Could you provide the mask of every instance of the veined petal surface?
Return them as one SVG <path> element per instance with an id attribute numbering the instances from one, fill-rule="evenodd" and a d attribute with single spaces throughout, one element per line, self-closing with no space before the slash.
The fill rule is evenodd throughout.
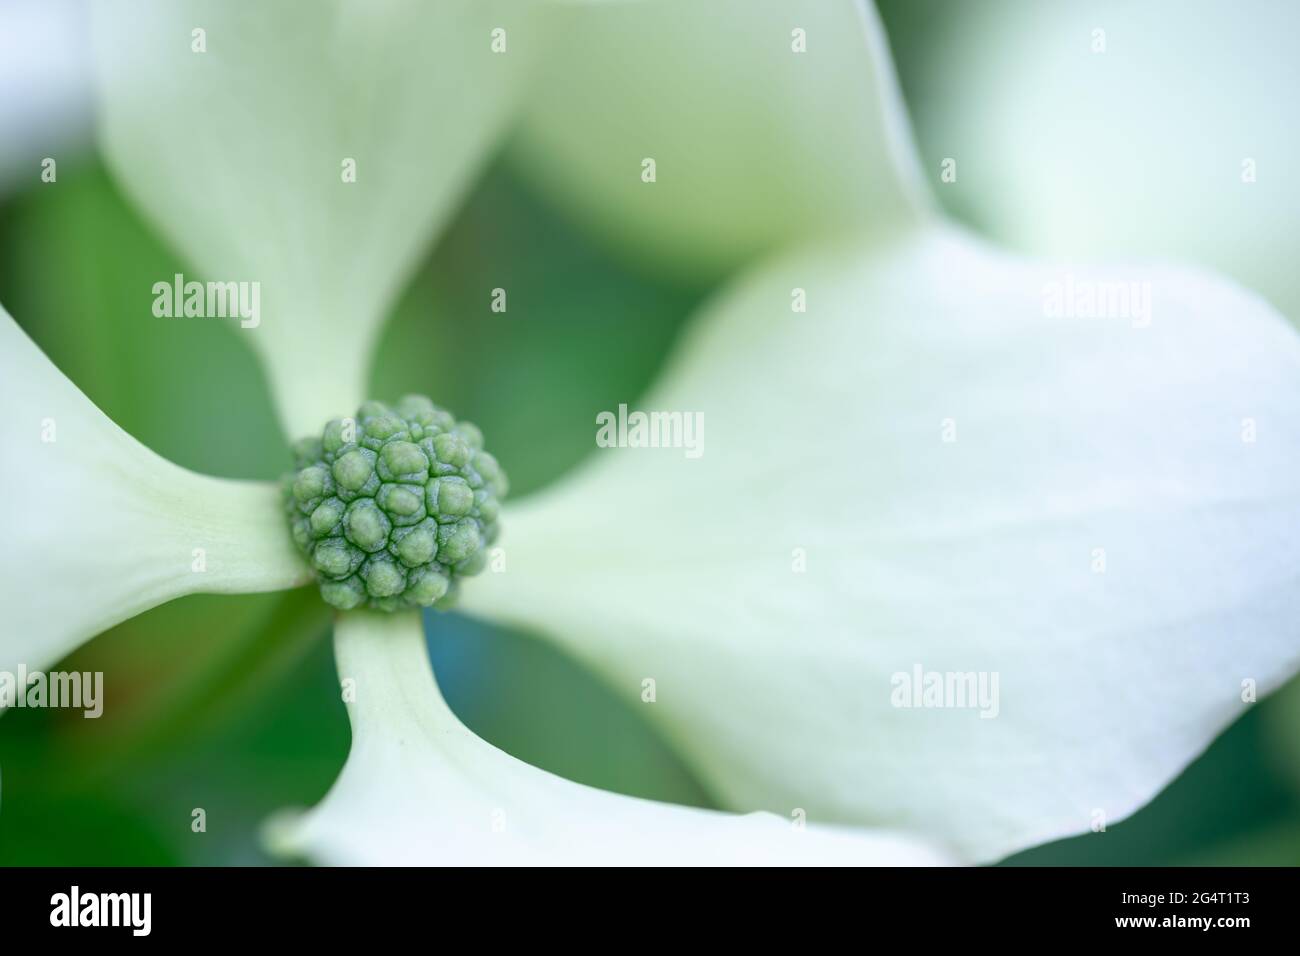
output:
<path id="1" fill-rule="evenodd" d="M 951 858 L 925 843 L 896 834 L 841 828 L 798 825 L 803 821 L 760 813 L 740 816 L 637 799 L 573 783 L 519 761 L 478 738 L 458 721 L 441 696 L 431 674 L 419 615 L 348 612 L 340 616 L 336 629 L 336 653 L 353 727 L 353 748 L 340 779 L 317 809 L 278 817 L 268 827 L 268 843 L 274 850 L 336 865 L 725 865 L 802 864 L 946 865 Z"/>
<path id="2" fill-rule="evenodd" d="M 1246 686 L 1264 694 L 1300 664 L 1300 338 L 1262 300 L 1223 281 L 1171 266 L 1044 263 L 1000 252 L 957 232 L 929 228 L 891 242 L 808 251 L 754 273 L 700 316 L 657 390 L 635 409 L 703 416 L 698 458 L 681 448 L 602 448 L 564 484 L 506 509 L 502 573 L 487 573 L 464 593 L 465 610 L 543 630 L 638 703 L 648 680 L 656 689 L 649 713 L 726 805 L 739 810 L 806 808 L 810 819 L 928 831 L 981 861 L 1120 819 L 1148 801 L 1246 707 Z M 806 290 L 806 313 L 792 311 L 792 289 Z"/>

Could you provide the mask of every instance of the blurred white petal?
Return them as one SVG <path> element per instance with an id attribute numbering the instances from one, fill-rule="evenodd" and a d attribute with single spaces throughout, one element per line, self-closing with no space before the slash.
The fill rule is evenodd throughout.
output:
<path id="1" fill-rule="evenodd" d="M 45 668 L 94 635 L 135 614 L 183 594 L 269 591 L 303 584 L 310 575 L 290 540 L 276 485 L 218 479 L 191 473 L 157 456 L 117 427 L 59 372 L 0 307 L 0 468 L 5 476 L 0 495 L 0 579 L 0 671 Z"/>
<path id="2" fill-rule="evenodd" d="M 543 629 L 650 714 L 725 804 L 738 810 L 806 808 L 811 818 L 929 831 L 981 860 L 1117 820 L 1144 804 L 1243 710 L 1242 681 L 1271 690 L 1300 662 L 1300 338 L 1263 302 L 1231 285 L 1172 267 L 1051 266 L 1002 254 L 956 233 L 934 230 L 890 245 L 813 251 L 755 274 L 700 318 L 661 385 L 639 408 L 704 414 L 703 456 L 692 461 L 679 449 L 603 449 L 567 483 L 506 510 L 503 573 L 486 573 L 463 592 L 465 610 Z M 927 672 L 998 674 L 998 716 L 986 720 L 976 710 L 893 707 L 891 678 L 920 666 Z M 1077 290 L 1092 281 L 1150 283 L 1150 319 L 1048 317 L 1043 290 L 1072 276 Z M 808 313 L 791 313 L 793 287 L 807 289 Z M 656 703 L 639 703 L 643 680 L 656 681 Z"/>
<path id="3" fill-rule="evenodd" d="M 946 5 L 923 54 L 903 65 L 916 82 L 915 118 L 926 153 L 926 167 L 936 169 L 943 156 L 958 159 L 958 181 L 941 187 L 950 202 L 992 236 L 1038 254 L 1099 256 L 1175 256 L 1221 270 L 1264 295 L 1294 323 L 1300 324 L 1300 231 L 1300 183 L 1293 170 L 1300 143 L 1295 97 L 1300 85 L 1300 57 L 1295 56 L 1300 6 L 1291 0 L 1253 0 L 1248 5 L 1206 0 L 1098 0 L 1085 4 L 1000 0 L 988 3 Z"/>
<path id="4" fill-rule="evenodd" d="M 346 865 L 556 865 L 843 864 L 942 865 L 951 861 L 932 847 L 897 834 L 811 825 L 796 827 L 794 820 L 765 814 L 739 816 L 622 796 L 570 782 L 517 760 L 475 736 L 450 712 L 431 674 L 419 615 L 382 615 L 354 611 L 339 617 L 336 648 L 340 678 L 355 697 L 348 707 L 353 729 L 352 751 L 341 777 L 317 809 L 280 816 L 268 825 L 267 842 L 276 853 L 303 855 L 319 863 Z"/>
<path id="5" fill-rule="evenodd" d="M 541 45 L 529 0 L 291 0 L 249 4 L 215 0 L 147 0 L 125 4 L 96 4 L 95 33 L 102 94 L 102 140 L 111 166 L 130 194 L 206 280 L 261 282 L 261 325 L 241 331 L 266 362 L 286 429 L 294 438 L 314 431 L 331 415 L 349 414 L 366 396 L 368 358 L 380 321 L 433 233 L 450 214 L 506 116 L 517 83 Z M 505 53 L 494 53 L 492 32 L 505 29 Z M 206 53 L 192 51 L 194 30 L 203 30 Z M 343 181 L 347 160 L 355 161 L 355 182 Z"/>
<path id="6" fill-rule="evenodd" d="M 8 0 L 0 5 L 0 195 L 19 187 L 41 184 L 42 161 L 48 157 L 60 163 L 74 158 L 90 144 L 91 102 L 87 14 L 83 0 Z"/>
<path id="7" fill-rule="evenodd" d="M 545 79 L 535 86 L 517 150 L 517 168 L 552 196 L 560 207 L 637 257 L 676 272 L 709 278 L 774 248 L 834 230 L 894 230 L 919 219 L 929 210 L 892 67 L 873 5 L 859 0 L 812 0 L 794 5 L 784 0 L 659 0 L 575 7 L 563 33 L 568 43 L 549 59 Z M 643 182 L 643 160 L 655 161 L 655 182 Z M 802 31 L 807 52 L 796 52 L 797 30 Z"/>

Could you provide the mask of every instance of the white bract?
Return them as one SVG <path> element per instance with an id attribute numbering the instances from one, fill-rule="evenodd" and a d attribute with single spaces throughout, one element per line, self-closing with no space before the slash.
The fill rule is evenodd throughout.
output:
<path id="1" fill-rule="evenodd" d="M 553 55 L 546 58 L 523 118 L 515 167 L 549 192 L 564 209 L 621 250 L 677 274 L 715 278 L 774 249 L 830 233 L 891 235 L 922 220 L 931 204 L 912 156 L 910 133 L 874 8 L 851 0 L 813 0 L 793 7 L 771 0 L 657 0 L 653 2 L 605 3 L 570 8 Z M 654 185 L 644 182 L 646 160 L 653 161 Z"/>
<path id="2" fill-rule="evenodd" d="M 368 358 L 380 323 L 434 231 L 450 214 L 505 118 L 543 34 L 535 22 L 533 0 L 335 0 L 247 5 L 216 0 L 148 0 L 130 4 L 94 4 L 104 155 L 131 197 L 185 257 L 211 281 L 260 281 L 263 322 L 246 335 L 266 366 L 289 438 L 315 432 L 330 416 L 350 414 L 367 396 Z M 507 29 L 507 56 L 492 52 L 491 30 Z"/>
<path id="3" fill-rule="evenodd" d="M 545 773 L 485 743 L 461 724 L 442 698 L 430 671 L 420 617 L 412 614 L 384 615 L 355 611 L 341 617 L 336 632 L 339 675 L 348 685 L 354 734 L 352 751 L 344 771 L 319 808 L 304 815 L 289 813 L 271 822 L 267 841 L 276 850 L 334 864 L 551 865 L 693 865 L 800 864 L 942 865 L 950 858 L 913 840 L 859 829 L 806 826 L 799 812 L 786 819 L 760 813 L 740 816 L 619 796 Z"/>
<path id="4" fill-rule="evenodd" d="M 199 475 L 164 460 L 117 427 L 53 366 L 0 306 L 0 444 L 4 457 L 4 483 L 0 501 L 0 578 L 4 583 L 4 600 L 0 604 L 0 671 L 12 673 L 20 662 L 30 670 L 47 667 L 97 633 L 133 615 L 183 594 L 258 592 L 298 586 L 311 575 L 281 531 L 283 520 L 279 488 L 272 483 L 235 481 Z"/>
<path id="5" fill-rule="evenodd" d="M 344 615 L 335 633 L 340 675 L 352 688 L 353 754 L 321 806 L 279 818 L 268 830 L 272 847 L 323 862 L 939 862 L 933 842 L 980 862 L 1123 817 L 1150 799 L 1240 712 L 1243 680 L 1268 691 L 1297 668 L 1300 339 L 1262 300 L 1230 283 L 1171 265 L 1054 263 L 1011 256 L 941 222 L 924 193 L 874 13 L 849 0 L 808 5 L 728 1 L 711 5 L 653 2 L 568 8 L 556 34 L 575 41 L 545 59 L 515 158 L 544 190 L 624 252 L 673 273 L 746 271 L 700 314 L 643 406 L 703 415 L 709 440 L 700 458 L 631 448 L 602 450 L 560 484 L 505 510 L 508 569 L 465 588 L 465 610 L 539 629 L 632 696 L 653 679 L 657 724 L 724 805 L 747 816 L 675 808 L 594 791 L 527 766 L 476 738 L 451 715 L 430 678 L 417 618 Z M 307 430 L 357 402 L 375 328 L 410 264 L 467 180 L 527 74 L 527 57 L 487 56 L 495 16 L 511 18 L 510 49 L 546 50 L 551 17 L 524 18 L 523 7 L 333 3 L 324 14 L 166 3 L 141 24 L 101 23 L 107 149 L 119 178 L 205 275 L 270 282 L 262 328 L 252 331 L 289 429 Z M 128 530 L 103 507 L 62 508 L 82 474 L 150 462 L 161 491 L 202 480 L 151 458 L 93 410 L 25 341 L 2 354 L 7 373 L 49 379 L 99 438 L 31 488 L 25 504 L 54 534 L 115 542 Z M 135 610 L 108 554 L 89 551 L 69 573 L 106 591 L 98 606 L 74 610 L 29 587 L 9 601 L 21 622 L 49 618 L 56 642 L 6 627 L 2 660 L 48 656 Z M 900 707 L 898 674 L 995 676 L 999 699 L 980 711 L 941 696 Z M 166 581 L 179 532 L 161 509 L 137 525 L 140 573 Z M 348 192 L 333 164 L 354 149 L 371 157 L 368 191 Z M 41 410 L 6 390 L 7 428 L 31 428 Z M 206 55 L 173 48 L 199 10 L 208 26 Z M 222 135 L 176 136 L 184 120 L 207 111 L 226 125 Z M 242 554 L 232 589 L 267 585 L 262 562 Z M 72 566 L 65 548 L 24 554 L 52 577 Z"/>
<path id="6" fill-rule="evenodd" d="M 955 202 L 995 238 L 1021 248 L 1068 256 L 1175 256 L 1225 272 L 1263 295 L 1294 323 L 1300 325 L 1300 270 L 1295 269 L 1300 201 L 1294 167 L 1300 136 L 1292 92 L 1300 87 L 1300 62 L 1293 42 L 1300 28 L 1300 6 L 1289 0 L 1254 0 L 1246 7 L 1209 0 L 1098 0 L 1085 4 L 1006 0 L 991 8 L 953 2 L 937 46 L 919 61 L 917 82 L 942 84 L 943 95 L 932 97 L 916 120 L 932 169 L 945 157 L 957 157 L 961 173 L 951 189 Z"/>
<path id="7" fill-rule="evenodd" d="M 565 483 L 508 513 L 508 573 L 487 576 L 464 595 L 467 610 L 543 630 L 624 689 L 653 676 L 659 696 L 649 713 L 727 806 L 806 809 L 813 819 L 889 824 L 936 834 L 980 860 L 1088 829 L 1095 816 L 1115 822 L 1145 803 L 1243 709 L 1242 680 L 1273 689 L 1300 664 L 1295 622 L 1300 510 L 1292 469 L 1300 449 L 1300 340 L 1265 303 L 1222 281 L 1167 267 L 1075 267 L 1078 282 L 1141 275 L 1153 288 L 1150 327 L 1109 319 L 1044 319 L 1041 292 L 1062 270 L 1003 253 L 939 226 L 890 245 L 809 250 L 752 274 L 706 313 L 645 405 L 702 410 L 711 437 L 699 461 L 634 449 L 605 450 Z M 890 680 L 918 664 L 930 671 L 997 674 L 1001 705 L 992 720 L 973 710 L 897 708 Z M 790 316 L 789 288 L 809 288 L 809 314 Z M 1269 438 L 1243 443 L 1241 416 L 1252 415 Z"/>

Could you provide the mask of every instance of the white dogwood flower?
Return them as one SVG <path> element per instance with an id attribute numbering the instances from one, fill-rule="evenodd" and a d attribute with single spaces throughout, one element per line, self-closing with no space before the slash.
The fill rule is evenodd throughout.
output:
<path id="1" fill-rule="evenodd" d="M 672 808 L 582 788 L 520 763 L 473 736 L 449 713 L 429 675 L 416 616 L 345 612 L 335 631 L 340 676 L 352 689 L 353 754 L 320 807 L 274 821 L 271 845 L 322 862 L 938 862 L 929 840 L 980 862 L 1125 816 L 1148 801 L 1242 711 L 1242 681 L 1268 691 L 1296 670 L 1300 428 L 1300 339 L 1263 300 L 1229 282 L 1173 265 L 1041 262 L 1002 251 L 944 222 L 925 194 L 875 13 L 852 0 L 790 8 L 774 0 L 626 3 L 549 10 L 532 3 L 347 3 L 247 7 L 157 1 L 129 22 L 100 14 L 105 153 L 129 192 L 204 275 L 262 282 L 264 321 L 250 335 L 294 438 L 359 403 L 373 334 L 407 271 L 526 91 L 522 160 L 539 184 L 614 245 L 662 270 L 742 274 L 697 317 L 643 407 L 701 415 L 709 436 L 701 456 L 638 448 L 603 449 L 568 479 L 503 511 L 508 570 L 469 583 L 464 609 L 541 631 L 630 694 L 653 680 L 657 726 L 730 810 L 775 812 L 784 820 Z M 200 514 L 179 516 L 201 479 L 154 459 L 124 436 L 70 449 L 51 482 L 7 440 L 5 471 L 31 475 L 23 500 L 4 495 L 5 522 L 29 512 L 48 530 L 4 557 L 4 574 L 34 568 L 4 604 L 3 660 L 60 654 L 124 615 L 200 585 L 175 581 L 174 554 L 210 534 L 232 590 L 287 586 L 303 574 L 282 526 L 240 509 L 265 507 L 269 486 L 216 486 Z M 6 437 L 39 434 L 40 395 L 85 402 L 24 339 L 3 351 Z M 981 711 L 897 689 L 910 673 L 996 677 L 999 698 Z M 110 523 L 118 470 L 143 519 Z M 50 598 L 46 581 L 93 585 L 83 607 Z M 128 577 L 110 547 L 69 556 L 78 535 L 132 554 Z M 133 497 L 132 455 L 157 482 L 155 494 Z M 77 474 L 102 494 L 70 509 Z M 246 550 L 226 557 L 224 536 L 245 526 Z M 87 434 L 114 426 L 82 408 Z M 191 49 L 191 27 L 202 22 L 207 52 Z"/>

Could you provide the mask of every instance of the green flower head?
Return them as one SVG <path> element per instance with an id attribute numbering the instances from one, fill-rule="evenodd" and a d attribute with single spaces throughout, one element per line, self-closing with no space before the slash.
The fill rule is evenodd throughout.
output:
<path id="1" fill-rule="evenodd" d="M 284 502 L 295 542 L 317 573 L 323 600 L 341 610 L 363 606 L 388 611 L 431 606 L 446 607 L 454 600 L 460 578 L 479 573 L 486 564 L 487 548 L 497 537 L 500 501 L 507 492 L 507 478 L 492 455 L 483 450 L 482 433 L 469 422 L 459 422 L 425 397 L 412 395 L 391 406 L 374 401 L 363 404 L 354 419 L 335 419 L 326 424 L 320 437 L 302 439 L 294 448 L 296 470 L 284 480 Z"/>

